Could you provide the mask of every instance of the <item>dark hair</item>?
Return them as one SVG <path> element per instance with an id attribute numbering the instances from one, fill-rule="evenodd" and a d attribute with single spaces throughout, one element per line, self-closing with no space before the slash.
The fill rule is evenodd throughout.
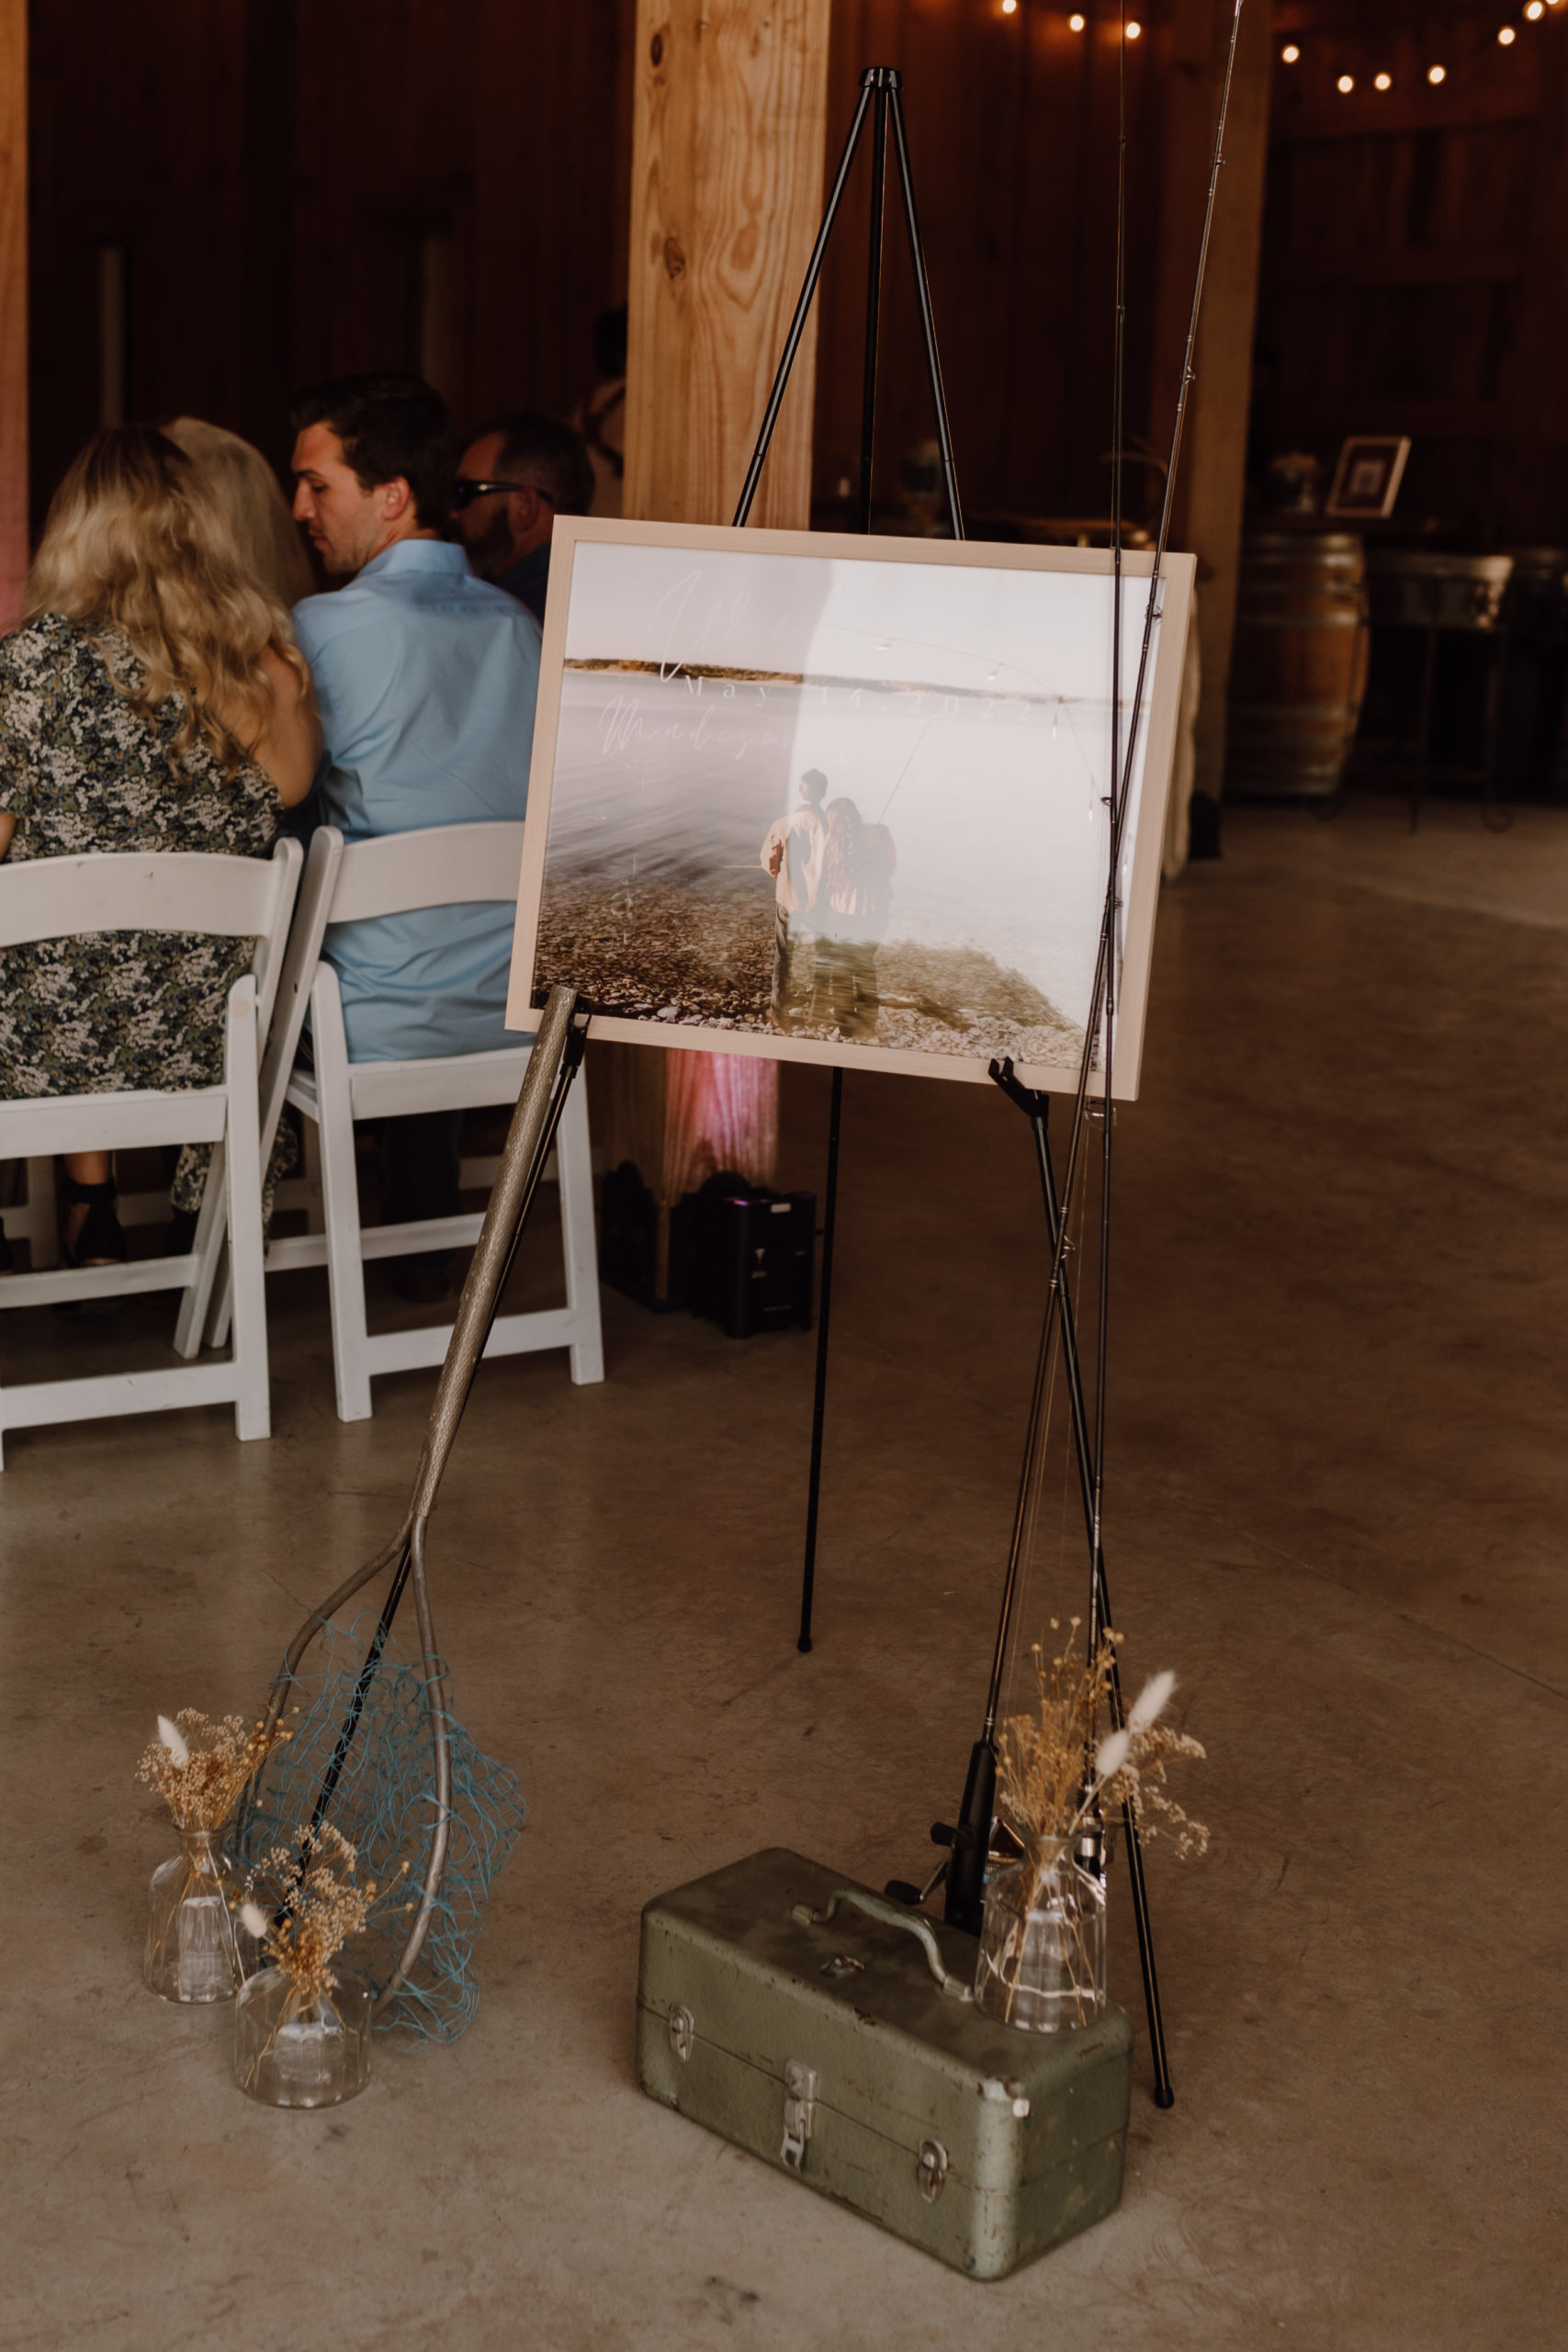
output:
<path id="1" fill-rule="evenodd" d="M 547 493 L 557 514 L 586 514 L 595 487 L 592 462 L 581 435 L 561 421 L 542 413 L 518 413 L 493 418 L 478 428 L 472 437 L 475 442 L 495 433 L 502 436 L 498 464 L 501 476 L 517 479 Z"/>
<path id="2" fill-rule="evenodd" d="M 602 379 L 612 380 L 625 377 L 627 366 L 627 304 L 623 303 L 598 315 L 592 327 L 592 348 L 595 366 Z"/>
<path id="3" fill-rule="evenodd" d="M 829 787 L 829 780 L 825 774 L 818 769 L 814 768 L 804 773 L 799 780 L 803 790 L 807 786 L 813 786 L 817 787 L 816 797 L 819 798 L 824 795 Z"/>
<path id="4" fill-rule="evenodd" d="M 291 429 L 298 434 L 315 423 L 327 424 L 342 440 L 344 458 L 365 490 L 401 478 L 408 482 L 421 527 L 443 528 L 449 514 L 457 450 L 455 427 L 446 401 L 428 383 L 412 373 L 384 371 L 344 377 L 309 387 L 297 395 L 290 412 Z"/>
<path id="5" fill-rule="evenodd" d="M 864 878 L 860 863 L 863 852 L 866 829 L 857 804 L 852 798 L 840 797 L 829 803 L 824 812 L 826 832 L 821 885 L 827 888 L 861 886 Z"/>

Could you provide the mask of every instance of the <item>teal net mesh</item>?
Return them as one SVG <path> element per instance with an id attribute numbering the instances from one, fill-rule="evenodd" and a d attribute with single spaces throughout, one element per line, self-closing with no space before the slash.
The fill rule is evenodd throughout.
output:
<path id="1" fill-rule="evenodd" d="M 378 1989 L 389 1981 L 406 1940 L 438 1819 L 429 1704 L 423 1664 L 407 1658 L 389 1640 L 367 1691 L 324 1819 L 352 1842 L 358 1855 L 356 1877 L 387 1891 L 373 1910 L 368 1932 L 345 1950 L 344 1959 L 369 1974 Z M 378 2030 L 413 2039 L 456 2040 L 472 2021 L 479 1996 L 472 1961 L 491 1884 L 524 1825 L 526 1808 L 519 1782 L 511 1769 L 480 1752 L 468 1732 L 449 1713 L 452 1771 L 451 1842 L 429 1929 L 408 1985 L 378 2018 Z M 283 1719 L 293 1736 L 272 1751 L 235 1839 L 235 1859 L 246 1871 L 276 1847 L 291 1847 L 310 1824 L 376 1637 L 378 1612 L 367 1611 L 349 1627 L 326 1623 L 308 1652 L 285 1700 Z M 404 1861 L 409 1865 L 396 1889 L 391 1884 Z"/>

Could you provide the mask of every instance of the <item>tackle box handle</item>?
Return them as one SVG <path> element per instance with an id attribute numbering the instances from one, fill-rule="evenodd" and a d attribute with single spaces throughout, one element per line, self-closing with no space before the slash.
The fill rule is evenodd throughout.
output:
<path id="1" fill-rule="evenodd" d="M 791 1916 L 802 1928 L 829 1923 L 840 1903 L 850 1903 L 878 1922 L 914 1935 L 922 1945 L 933 1977 L 944 1996 L 967 2004 L 975 1998 L 972 1985 L 947 1973 L 931 1925 L 873 1894 L 848 1885 L 836 1889 L 824 1907 L 815 1910 L 806 1903 L 793 1906 Z"/>

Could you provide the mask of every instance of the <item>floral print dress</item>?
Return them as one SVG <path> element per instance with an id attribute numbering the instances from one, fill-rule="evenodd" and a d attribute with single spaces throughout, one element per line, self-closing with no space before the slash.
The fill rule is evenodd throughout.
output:
<path id="1" fill-rule="evenodd" d="M 173 748 L 182 713 L 172 697 L 149 718 L 132 707 L 110 674 L 136 679 L 137 661 L 121 633 L 44 613 L 0 641 L 0 812 L 16 816 L 7 865 L 85 853 L 198 852 L 259 856 L 270 854 L 284 815 L 276 788 L 260 766 L 246 761 L 230 777 L 202 741 L 177 757 Z M 228 989 L 251 967 L 254 942 L 141 931 L 76 935 L 0 950 L 0 1098 L 201 1087 L 221 1080 Z M 186 1147 L 173 1192 L 176 1207 L 197 1208 L 210 1147 Z"/>

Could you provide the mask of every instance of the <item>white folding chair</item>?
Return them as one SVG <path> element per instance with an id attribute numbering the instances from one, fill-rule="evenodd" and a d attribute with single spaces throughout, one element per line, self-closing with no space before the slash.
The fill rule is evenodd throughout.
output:
<path id="1" fill-rule="evenodd" d="M 39 1270 L 0 1279 L 0 1309 L 164 1289 L 183 1292 L 175 1345 L 185 1357 L 195 1356 L 226 1231 L 233 1271 L 234 1342 L 231 1361 L 168 1369 L 0 1385 L 0 1430 L 88 1418 L 232 1401 L 240 1439 L 265 1438 L 270 1426 L 261 1214 L 262 1188 L 258 1086 L 260 1056 L 276 994 L 301 864 L 299 842 L 285 837 L 267 861 L 190 853 L 93 854 L 0 865 L 0 949 L 84 933 L 152 931 L 256 940 L 252 967 L 231 989 L 227 1006 L 223 1080 L 211 1087 L 0 1100 L 0 1155 L 41 1163 L 37 1193 L 52 1205 L 52 1184 L 41 1179 L 54 1153 L 209 1141 L 215 1146 L 193 1249 L 187 1255 L 139 1260 L 119 1266 Z"/>
<path id="2" fill-rule="evenodd" d="M 490 902 L 516 897 L 524 827 L 497 821 L 439 827 L 346 844 L 336 827 L 321 827 L 312 839 L 262 1078 L 263 1151 L 287 1100 L 318 1127 L 325 1231 L 272 1239 L 266 1271 L 325 1264 L 328 1272 L 338 1415 L 346 1421 L 370 1417 L 373 1376 L 441 1363 L 450 1333 L 450 1323 L 370 1335 L 367 1321 L 364 1261 L 473 1243 L 483 1221 L 478 1214 L 365 1227 L 360 1221 L 353 1132 L 355 1120 L 514 1103 L 531 1046 L 440 1057 L 350 1062 L 336 972 L 320 953 L 326 925 L 433 907 Z M 567 1304 L 560 1308 L 497 1317 L 486 1355 L 566 1347 L 573 1383 L 600 1382 L 604 1372 L 586 1097 L 580 1073 L 567 1102 L 556 1140 Z M 292 1067 L 308 1001 L 313 1067 Z M 220 1296 L 211 1329 L 220 1338 L 225 1327 L 225 1299 Z"/>

